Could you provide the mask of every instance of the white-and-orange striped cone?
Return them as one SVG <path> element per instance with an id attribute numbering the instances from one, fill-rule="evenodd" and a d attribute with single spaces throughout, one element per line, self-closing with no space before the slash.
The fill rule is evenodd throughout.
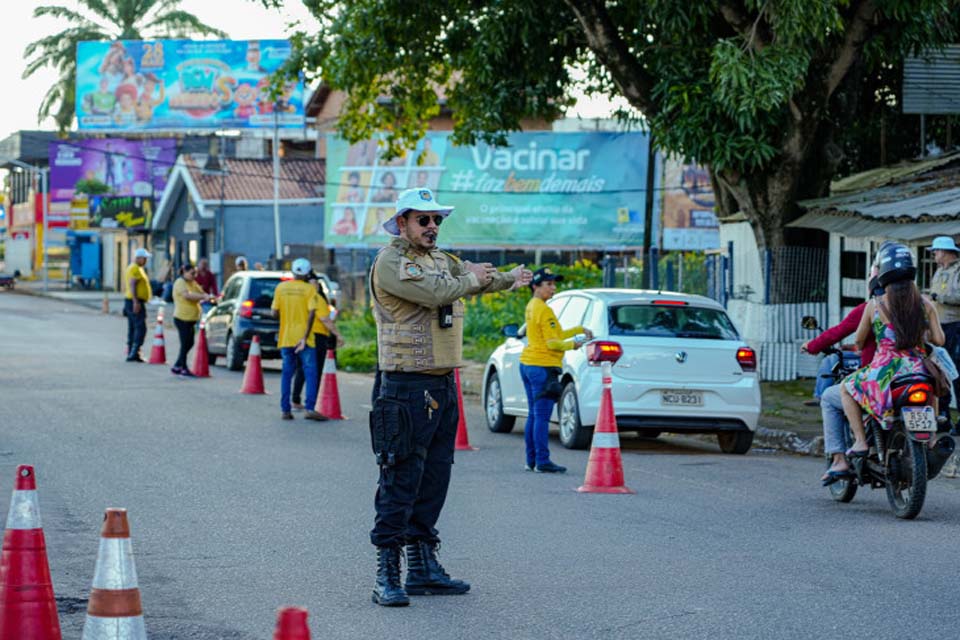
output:
<path id="1" fill-rule="evenodd" d="M 254 335 L 252 339 L 240 392 L 246 394 L 266 394 L 263 375 L 261 357 L 261 350 L 259 336 Z"/>
<path id="2" fill-rule="evenodd" d="M 166 364 L 166 359 L 165 344 L 163 332 L 163 320 L 161 316 L 157 321 L 153 341 L 150 358 L 148 364 Z"/>
<path id="3" fill-rule="evenodd" d="M 339 420 L 344 419 L 341 408 L 336 373 L 336 364 L 334 350 L 329 349 L 326 353 L 322 374 L 322 378 L 319 396 L 314 410 L 330 419 Z"/>
<path id="4" fill-rule="evenodd" d="M 455 379 L 457 390 L 457 399 L 459 416 L 455 442 L 455 450 L 460 451 L 476 451 L 477 447 L 472 446 L 469 441 L 465 415 L 464 404 L 459 369 L 455 369 Z"/>
<path id="5" fill-rule="evenodd" d="M 86 619 L 81 640 L 147 640 L 136 570 L 130 538 L 130 530 L 125 509 L 109 508 L 105 512 L 98 555 Z"/>
<path id="6" fill-rule="evenodd" d="M 195 349 L 193 366 L 191 371 L 197 378 L 210 377 L 208 347 L 205 332 L 205 325 L 201 319 L 199 327 L 198 337 Z"/>
<path id="7" fill-rule="evenodd" d="M 19 465 L 17 471 L 3 541 L 0 568 L 0 639 L 23 640 L 61 640 L 61 633 L 45 545 L 45 540 L 40 518 L 35 475 L 32 465 Z"/>
<path id="8" fill-rule="evenodd" d="M 618 431 L 612 400 L 612 366 L 610 362 L 602 362 L 602 379 L 603 389 L 600 407 L 594 431 L 584 484 L 576 490 L 583 493 L 601 493 L 630 494 L 635 492 L 624 485 L 624 478 Z"/>

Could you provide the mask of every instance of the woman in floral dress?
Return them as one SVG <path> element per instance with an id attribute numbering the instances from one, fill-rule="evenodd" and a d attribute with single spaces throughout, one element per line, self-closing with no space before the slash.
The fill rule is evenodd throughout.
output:
<path id="1" fill-rule="evenodd" d="M 864 411 L 880 421 L 892 408 L 891 385 L 894 378 L 915 373 L 926 373 L 922 360 L 924 356 L 924 340 L 936 345 L 942 345 L 945 339 L 935 307 L 930 301 L 921 295 L 913 279 L 916 272 L 910 250 L 903 245 L 892 244 L 881 249 L 878 280 L 885 289 L 885 294 L 869 301 L 865 309 L 855 337 L 858 348 L 862 347 L 871 330 L 876 338 L 877 350 L 872 362 L 844 379 L 841 393 L 845 413 L 854 436 L 854 443 L 847 453 L 848 457 L 865 455 L 868 450 L 862 417 Z"/>

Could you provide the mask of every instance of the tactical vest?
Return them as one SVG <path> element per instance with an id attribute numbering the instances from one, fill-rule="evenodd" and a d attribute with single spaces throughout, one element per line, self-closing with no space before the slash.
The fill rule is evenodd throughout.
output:
<path id="1" fill-rule="evenodd" d="M 426 307 L 386 292 L 376 284 L 382 274 L 377 270 L 399 266 L 400 253 L 404 262 L 414 262 L 423 269 L 423 280 L 429 282 L 442 274 L 451 278 L 449 262 L 452 259 L 438 249 L 422 256 L 413 252 L 404 253 L 395 247 L 388 245 L 377 254 L 370 276 L 370 284 L 373 300 L 373 308 L 377 329 L 378 363 L 381 371 L 412 372 L 451 369 L 461 366 L 462 354 L 464 307 L 461 299 L 453 302 L 453 322 L 450 328 L 439 328 L 439 307 Z"/>

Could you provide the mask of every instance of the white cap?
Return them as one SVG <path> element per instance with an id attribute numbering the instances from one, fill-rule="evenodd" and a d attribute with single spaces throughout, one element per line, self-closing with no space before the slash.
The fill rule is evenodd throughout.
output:
<path id="1" fill-rule="evenodd" d="M 238 256 L 235 260 L 235 266 L 239 267 L 242 263 L 246 263 L 247 261 L 246 257 L 244 256 Z"/>
<path id="2" fill-rule="evenodd" d="M 445 218 L 453 211 L 453 207 L 442 206 L 435 201 L 432 191 L 426 188 L 414 188 L 401 191 L 396 203 L 396 212 L 394 216 L 383 224 L 383 228 L 390 234 L 396 236 L 401 234 L 396 219 L 408 211 L 438 213 Z"/>
<path id="3" fill-rule="evenodd" d="M 309 260 L 303 258 L 299 258 L 293 261 L 291 269 L 295 275 L 304 275 L 308 274 L 311 270 L 311 264 Z"/>
<path id="4" fill-rule="evenodd" d="M 151 254 L 147 250 L 143 248 L 137 248 L 134 253 L 134 258 L 150 258 Z"/>
<path id="5" fill-rule="evenodd" d="M 960 253 L 960 248 L 957 247 L 952 237 L 948 236 L 939 236 L 934 239 L 932 246 L 928 248 L 929 251 L 944 250 Z"/>

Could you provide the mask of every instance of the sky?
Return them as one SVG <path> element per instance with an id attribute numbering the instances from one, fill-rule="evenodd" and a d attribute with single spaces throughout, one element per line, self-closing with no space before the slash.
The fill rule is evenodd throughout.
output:
<path id="1" fill-rule="evenodd" d="M 67 26 L 64 22 L 49 18 L 33 18 L 32 13 L 36 6 L 55 4 L 75 9 L 78 5 L 72 0 L 27 1 L 5 0 L 4 5 L 4 34 L 0 41 L 0 60 L 6 61 L 0 68 L 0 86 L 4 87 L 3 101 L 0 107 L 0 140 L 20 129 L 53 129 L 52 119 L 38 124 L 37 111 L 47 90 L 56 80 L 57 74 L 49 68 L 41 69 L 28 79 L 21 78 L 25 65 L 24 50 L 30 42 L 62 30 Z M 205 23 L 223 30 L 233 39 L 258 39 L 281 38 L 288 36 L 287 24 L 299 19 L 305 25 L 315 24 L 300 0 L 287 0 L 282 11 L 264 9 L 256 0 L 229 0 L 232 11 L 223 11 L 228 0 L 184 0 L 181 8 L 196 15 Z M 608 100 L 581 100 L 568 116 L 587 118 L 608 117 L 615 108 Z"/>

